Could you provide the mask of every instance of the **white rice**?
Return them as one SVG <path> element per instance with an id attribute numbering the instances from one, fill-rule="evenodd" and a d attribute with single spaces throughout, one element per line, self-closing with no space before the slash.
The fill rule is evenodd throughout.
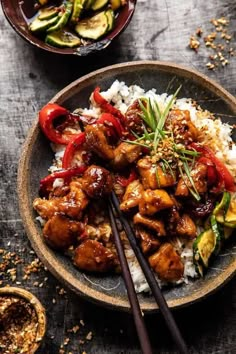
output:
<path id="1" fill-rule="evenodd" d="M 231 135 L 232 129 L 230 125 L 224 123 L 219 119 L 215 119 L 213 115 L 209 112 L 200 108 L 192 99 L 182 98 L 175 101 L 174 108 L 185 110 L 189 110 L 191 119 L 198 129 L 202 134 L 202 141 L 207 143 L 215 152 L 217 157 L 226 163 L 232 173 L 236 178 L 236 145 L 232 142 Z M 156 89 L 152 89 L 146 92 L 140 87 L 136 85 L 127 86 L 124 82 L 120 82 L 116 80 L 107 91 L 101 92 L 101 94 L 107 101 L 111 103 L 124 114 L 129 106 L 137 99 L 141 97 L 146 97 L 157 101 L 162 112 L 166 106 L 173 96 L 166 93 L 160 94 L 156 94 Z M 176 283 L 188 282 L 188 277 L 193 278 L 197 276 L 193 262 L 192 240 L 187 243 L 185 239 L 176 238 L 172 242 L 176 250 L 180 254 L 184 267 L 184 274 L 182 279 Z M 135 286 L 137 292 L 148 291 L 150 290 L 140 267 L 131 249 L 126 249 L 126 254 L 129 260 L 129 265 L 131 273 Z M 82 114 L 98 118 L 102 112 L 96 104 L 91 95 L 89 108 L 79 109 Z M 50 167 L 50 173 L 61 167 L 61 161 L 64 151 L 64 146 L 58 145 L 52 145 L 55 152 L 55 161 L 54 165 Z M 61 185 L 62 180 L 56 180 L 55 185 Z M 161 286 L 166 284 L 158 280 Z"/>

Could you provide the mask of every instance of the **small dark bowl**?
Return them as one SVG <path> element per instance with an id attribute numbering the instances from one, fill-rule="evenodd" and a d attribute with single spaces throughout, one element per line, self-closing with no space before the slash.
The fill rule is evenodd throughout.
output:
<path id="1" fill-rule="evenodd" d="M 37 117 L 26 139 L 19 164 L 18 177 L 18 193 L 21 216 L 29 239 L 38 256 L 44 264 L 61 282 L 79 295 L 94 302 L 113 309 L 130 311 L 130 306 L 127 298 L 127 294 L 123 280 L 120 275 L 89 275 L 75 268 L 69 258 L 49 248 L 43 240 L 41 227 L 35 219 L 37 215 L 32 206 L 34 198 L 38 197 L 39 181 L 48 174 L 48 168 L 51 164 L 53 156 L 49 143 L 43 135 L 39 127 Z M 182 84 L 182 87 L 178 97 L 190 97 L 197 101 L 202 107 L 214 113 L 217 117 L 221 117 L 223 122 L 227 122 L 231 125 L 235 124 L 236 112 L 236 99 L 219 85 L 205 76 L 195 71 L 175 64 L 152 61 L 139 61 L 141 62 L 124 63 L 111 66 L 93 72 L 75 81 L 55 95 L 51 101 L 72 110 L 78 107 L 86 107 L 91 93 L 97 85 L 104 90 L 108 89 L 114 80 L 125 81 L 127 85 L 137 84 L 147 90 L 155 87 L 158 93 L 173 92 Z M 233 249 L 236 245 L 235 231 L 231 238 L 204 277 L 176 287 L 164 288 L 163 293 L 170 308 L 178 308 L 189 305 L 204 298 L 217 290 L 236 274 L 236 254 Z M 152 296 L 143 293 L 138 295 L 143 312 L 157 311 L 157 306 Z"/>
<path id="2" fill-rule="evenodd" d="M 91 44 L 84 46 L 73 48 L 58 48 L 47 44 L 42 40 L 29 31 L 28 26 L 30 20 L 37 12 L 34 8 L 34 1 L 30 0 L 25 0 L 21 1 L 17 0 L 0 0 L 5 15 L 10 24 L 17 33 L 30 43 L 40 48 L 53 53 L 70 55 L 72 54 L 80 56 L 85 56 L 91 53 L 102 50 L 108 46 L 114 38 L 118 36 L 128 25 L 131 19 L 135 9 L 136 0 L 127 0 L 127 4 L 121 8 L 118 16 L 116 17 L 114 29 L 106 36 L 99 40 Z"/>

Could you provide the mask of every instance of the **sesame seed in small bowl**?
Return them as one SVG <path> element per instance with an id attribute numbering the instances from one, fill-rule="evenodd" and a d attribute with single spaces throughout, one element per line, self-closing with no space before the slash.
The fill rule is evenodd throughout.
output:
<path id="1" fill-rule="evenodd" d="M 40 346 L 46 331 L 46 320 L 45 309 L 37 298 L 30 292 L 21 288 L 8 286 L 0 288 L 0 339 L 1 347 L 0 347 L 4 354 L 20 353 L 23 354 L 34 354 Z"/>

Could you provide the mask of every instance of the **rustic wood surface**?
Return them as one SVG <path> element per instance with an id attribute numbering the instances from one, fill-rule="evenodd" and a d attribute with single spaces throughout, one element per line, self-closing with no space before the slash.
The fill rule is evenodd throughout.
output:
<path id="1" fill-rule="evenodd" d="M 32 291 L 42 302 L 47 310 L 48 326 L 46 337 L 38 354 L 58 354 L 62 345 L 66 353 L 124 353 L 140 353 L 139 345 L 131 316 L 127 314 L 112 312 L 83 301 L 66 289 L 65 295 L 60 284 L 45 270 L 30 275 L 28 279 L 23 280 L 25 266 L 32 262 L 36 257 L 33 252 L 28 241 L 19 215 L 16 188 L 17 166 L 21 147 L 37 111 L 59 90 L 72 81 L 93 70 L 111 64 L 127 61 L 146 59 L 171 61 L 194 68 L 216 80 L 232 94 L 236 96 L 236 57 L 231 57 L 229 65 L 210 72 L 206 66 L 211 50 L 206 48 L 202 41 L 198 54 L 188 48 L 190 35 L 194 33 L 197 27 L 201 27 L 205 33 L 210 33 L 213 29 L 210 19 L 225 16 L 230 20 L 229 31 L 232 35 L 230 46 L 236 48 L 236 2 L 231 0 L 190 0 L 186 1 L 164 0 L 139 0 L 131 23 L 124 33 L 107 49 L 93 57 L 85 58 L 56 56 L 39 50 L 29 45 L 14 32 L 0 11 L 0 204 L 0 248 L 8 252 L 15 252 L 23 259 L 23 263 L 17 265 L 17 277 L 15 281 L 10 281 L 10 273 L 0 274 L 1 287 L 7 284 L 16 284 Z M 236 353 L 236 280 L 232 279 L 225 287 L 209 298 L 193 306 L 174 312 L 175 317 L 186 339 L 190 353 Z M 156 314 L 145 318 L 155 353 L 177 353 L 175 347 L 160 315 Z M 77 325 L 81 328 L 75 333 L 67 331 Z M 88 332 L 92 332 L 92 340 L 86 339 Z M 14 263 L 7 268 L 15 268 Z"/>

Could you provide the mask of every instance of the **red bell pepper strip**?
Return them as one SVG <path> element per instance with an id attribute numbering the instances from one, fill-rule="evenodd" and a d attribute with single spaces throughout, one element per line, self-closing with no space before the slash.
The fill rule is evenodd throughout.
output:
<path id="1" fill-rule="evenodd" d="M 100 117 L 96 122 L 98 124 L 103 124 L 108 126 L 108 127 L 110 131 L 110 127 L 114 132 L 114 129 L 116 133 L 119 138 L 121 138 L 123 133 L 125 132 L 125 130 L 118 119 L 113 115 L 110 113 L 103 113 Z M 112 130 L 111 133 L 112 135 Z"/>
<path id="2" fill-rule="evenodd" d="M 212 186 L 213 185 L 219 180 L 217 171 L 215 165 L 212 161 L 212 160 L 206 157 L 202 156 L 196 161 L 203 164 L 207 166 L 207 172 L 208 184 Z"/>
<path id="3" fill-rule="evenodd" d="M 211 191 L 215 192 L 219 192 L 223 190 L 222 189 L 233 192 L 236 191 L 236 189 L 235 182 L 233 177 L 227 168 L 224 163 L 223 163 L 217 158 L 212 150 L 206 146 L 202 146 L 202 145 L 195 143 L 193 143 L 189 145 L 192 148 L 203 155 L 203 157 L 210 159 L 213 163 L 215 167 L 217 172 L 218 182 L 217 186 Z"/>
<path id="4" fill-rule="evenodd" d="M 81 133 L 75 136 L 68 144 L 65 150 L 62 161 L 62 167 L 63 169 L 67 169 L 71 167 L 71 164 L 76 151 L 85 141 L 85 134 L 86 133 L 82 132 Z"/>
<path id="5" fill-rule="evenodd" d="M 74 135 L 75 134 L 63 134 L 58 130 L 54 127 L 53 122 L 58 118 L 64 116 L 65 116 L 67 120 L 70 116 L 70 112 L 66 109 L 57 104 L 53 103 L 49 103 L 41 109 L 39 113 L 39 123 L 42 130 L 47 138 L 51 141 L 55 143 L 60 144 L 67 145 L 71 139 Z"/>
<path id="6" fill-rule="evenodd" d="M 123 187 L 127 187 L 130 183 L 136 179 L 137 179 L 137 174 L 135 170 L 133 169 L 132 169 L 129 174 L 128 178 L 126 178 L 120 175 L 116 175 L 116 182 L 122 186 Z"/>
<path id="7" fill-rule="evenodd" d="M 109 103 L 100 93 L 100 87 L 96 87 L 93 93 L 93 96 L 94 100 L 105 112 L 110 113 L 116 117 L 119 118 L 120 121 L 125 127 L 126 123 L 126 119 L 124 115 L 116 108 Z"/>
<path id="8" fill-rule="evenodd" d="M 80 175 L 84 173 L 87 168 L 87 166 L 83 165 L 85 166 L 74 167 L 66 170 L 62 170 L 56 171 L 47 176 L 40 181 L 40 190 L 39 194 L 42 196 L 46 195 L 48 191 L 49 192 L 52 189 L 53 183 L 57 178 L 63 178 L 68 183 L 69 180 L 74 176 Z"/>

